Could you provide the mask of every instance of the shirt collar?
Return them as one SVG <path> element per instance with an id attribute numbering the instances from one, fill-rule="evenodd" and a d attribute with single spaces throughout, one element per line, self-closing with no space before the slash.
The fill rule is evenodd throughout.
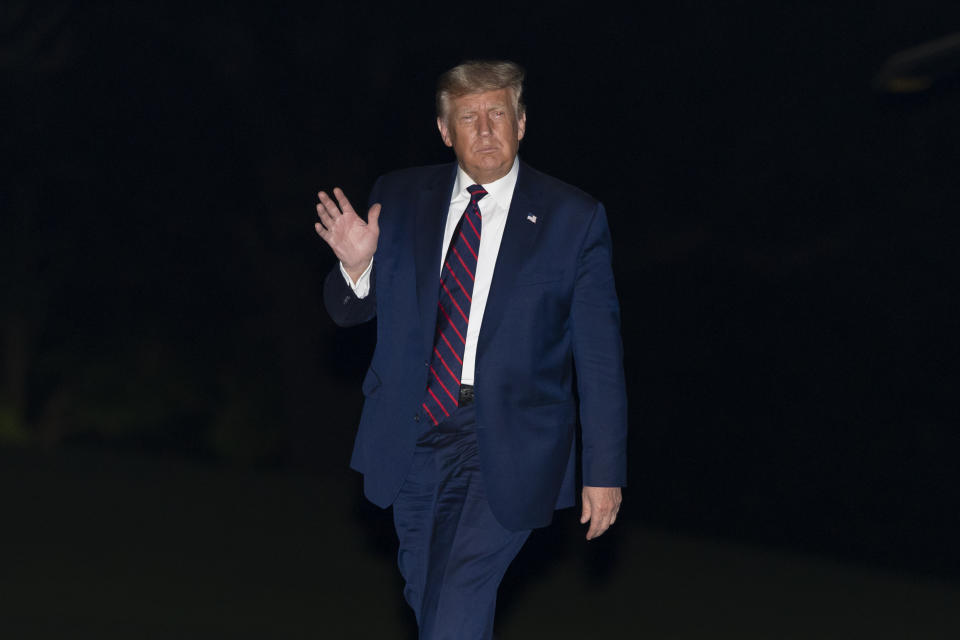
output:
<path id="1" fill-rule="evenodd" d="M 496 202 L 502 209 L 508 210 L 516 183 L 519 170 L 519 157 L 515 156 L 513 164 L 510 170 L 507 174 L 491 183 L 481 185 L 487 192 L 487 196 Z M 469 200 L 470 196 L 467 187 L 475 184 L 466 172 L 458 165 L 457 177 L 454 186 L 451 203 L 458 200 Z"/>

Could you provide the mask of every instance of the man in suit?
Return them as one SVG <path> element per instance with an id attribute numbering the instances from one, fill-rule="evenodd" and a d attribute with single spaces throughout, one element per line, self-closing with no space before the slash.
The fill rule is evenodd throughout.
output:
<path id="1" fill-rule="evenodd" d="M 341 261 L 325 280 L 325 307 L 336 323 L 346 326 L 377 318 L 377 346 L 362 387 L 366 398 L 350 466 L 363 473 L 365 496 L 382 507 L 393 505 L 406 598 L 416 614 L 421 638 L 459 640 L 491 637 L 497 589 L 505 571 L 533 529 L 548 525 L 554 509 L 575 505 L 577 412 L 581 427 L 582 524 L 588 523 L 587 540 L 600 536 L 616 519 L 626 478 L 626 401 L 618 307 L 610 261 L 610 239 L 603 205 L 581 191 L 532 169 L 516 156 L 526 125 L 521 68 L 512 62 L 480 61 L 461 64 L 440 76 L 437 93 L 437 124 L 444 143 L 454 151 L 457 163 L 408 169 L 384 175 L 374 185 L 366 223 L 359 217 L 341 190 L 319 194 L 317 231 Z"/>

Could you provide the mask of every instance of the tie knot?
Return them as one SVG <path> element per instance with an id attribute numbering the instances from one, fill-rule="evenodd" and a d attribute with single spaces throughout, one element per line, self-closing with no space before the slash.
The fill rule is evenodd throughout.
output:
<path id="1" fill-rule="evenodd" d="M 488 193 L 481 185 L 474 184 L 466 188 L 471 195 L 471 201 L 476 202 L 483 198 Z"/>

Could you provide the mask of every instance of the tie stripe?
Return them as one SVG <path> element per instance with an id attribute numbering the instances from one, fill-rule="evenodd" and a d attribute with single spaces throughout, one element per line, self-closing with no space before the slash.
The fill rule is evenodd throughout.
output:
<path id="1" fill-rule="evenodd" d="M 473 273 L 457 250 L 454 246 L 453 251 L 456 256 L 466 272 L 472 281 L 475 279 Z"/>
<path id="2" fill-rule="evenodd" d="M 441 284 L 443 289 L 447 294 L 459 312 L 462 317 L 463 317 L 464 321 L 468 322 L 469 318 L 462 308 L 457 302 L 455 298 L 448 288 L 446 284 L 442 282 Z"/>
<path id="3" fill-rule="evenodd" d="M 471 221 L 470 216 L 465 216 L 468 223 L 472 229 L 476 236 L 477 240 L 481 239 L 480 238 L 480 233 L 477 229 L 473 222 Z"/>
<path id="4" fill-rule="evenodd" d="M 443 305 L 439 303 L 439 308 L 447 322 L 449 326 L 455 333 L 462 343 L 465 345 L 465 338 L 460 331 L 453 322 Z"/>
<path id="5" fill-rule="evenodd" d="M 478 259 L 477 253 L 471 246 L 461 230 L 461 238 L 463 241 L 463 245 L 468 249 L 472 256 L 475 263 Z"/>
<path id="6" fill-rule="evenodd" d="M 433 376 L 435 380 L 441 387 L 448 397 L 456 404 L 457 400 L 440 378 L 440 376 L 431 365 L 430 371 Z"/>
<path id="7" fill-rule="evenodd" d="M 445 267 L 450 270 L 450 275 L 454 278 L 461 291 L 466 297 L 469 302 L 472 302 L 472 298 L 470 294 L 466 290 L 462 283 L 456 275 L 455 271 L 452 268 L 449 263 L 449 261 L 445 261 Z"/>
<path id="8" fill-rule="evenodd" d="M 453 371 L 447 363 L 443 357 L 435 347 L 434 349 L 434 353 L 441 363 L 446 370 L 453 379 L 456 385 L 459 386 L 460 382 L 459 378 Z"/>
<path id="9" fill-rule="evenodd" d="M 434 392 L 428 385 L 428 393 L 437 405 L 443 411 L 445 415 L 449 417 L 449 413 Z"/>
<path id="10" fill-rule="evenodd" d="M 478 185 L 472 185 L 467 189 L 470 194 L 470 200 L 455 229 L 441 272 L 437 322 L 433 350 L 429 364 L 429 373 L 426 392 L 422 407 L 434 426 L 440 423 L 437 417 L 449 417 L 458 405 L 460 378 L 476 269 L 482 228 L 482 217 L 477 203 L 488 193 Z M 463 270 L 459 277 L 454 267 L 458 263 Z M 453 360 L 441 354 L 441 349 L 453 355 Z M 451 254 L 456 257 L 456 262 L 450 259 Z"/>
<path id="11" fill-rule="evenodd" d="M 457 360 L 462 369 L 462 358 L 450 343 L 446 336 L 440 335 L 443 341 Z"/>

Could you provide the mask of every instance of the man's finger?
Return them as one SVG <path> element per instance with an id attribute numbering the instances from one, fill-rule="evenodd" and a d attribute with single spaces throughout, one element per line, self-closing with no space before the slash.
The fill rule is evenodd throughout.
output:
<path id="1" fill-rule="evenodd" d="M 328 218 L 332 221 L 339 217 L 342 215 L 336 204 L 325 192 L 321 191 L 317 194 L 320 201 L 318 208 L 318 213 L 323 218 L 324 216 Z"/>
<path id="2" fill-rule="evenodd" d="M 591 520 L 591 525 L 587 534 L 587 540 L 596 538 L 605 533 L 616 521 L 618 508 L 600 507 L 592 508 L 593 516 Z"/>
<path id="3" fill-rule="evenodd" d="M 602 523 L 603 522 L 600 517 L 595 517 L 591 520 L 591 524 L 586 536 L 587 540 L 591 540 L 597 537 L 602 534 L 605 529 Z"/>
<path id="4" fill-rule="evenodd" d="M 588 540 L 597 538 L 607 531 L 607 530 L 612 523 L 608 516 L 596 517 L 592 522 L 592 525 L 588 534 Z"/>
<path id="5" fill-rule="evenodd" d="M 317 214 L 319 219 L 326 225 L 332 224 L 333 220 L 332 216 L 327 212 L 322 202 L 316 205 Z"/>
<path id="6" fill-rule="evenodd" d="M 584 500 L 582 508 L 582 513 L 580 521 L 581 525 L 587 523 L 591 518 L 591 506 L 588 500 Z"/>
<path id="7" fill-rule="evenodd" d="M 321 190 L 317 195 L 320 202 L 320 206 L 326 208 L 330 204 L 332 204 L 332 201 L 327 193 Z"/>
<path id="8" fill-rule="evenodd" d="M 344 193 L 339 187 L 335 187 L 333 192 L 343 212 L 343 213 L 356 214 L 349 200 Z"/>

